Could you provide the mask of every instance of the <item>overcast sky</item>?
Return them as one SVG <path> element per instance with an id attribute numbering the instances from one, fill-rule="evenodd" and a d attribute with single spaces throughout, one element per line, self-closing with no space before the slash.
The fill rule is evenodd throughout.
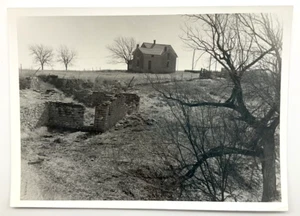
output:
<path id="1" fill-rule="evenodd" d="M 126 64 L 110 64 L 108 57 L 110 53 L 106 48 L 107 45 L 112 43 L 114 38 L 119 36 L 134 37 L 139 43 L 146 42 L 151 42 L 155 39 L 157 43 L 169 44 L 173 46 L 178 55 L 177 66 L 177 70 L 191 69 L 192 55 L 192 51 L 188 49 L 183 43 L 179 37 L 182 33 L 181 29 L 186 19 L 180 15 L 167 15 L 163 16 L 117 16 L 77 17 L 23 17 L 18 20 L 18 37 L 19 63 L 22 64 L 22 68 L 38 68 L 33 62 L 32 56 L 29 55 L 29 45 L 36 44 L 41 44 L 50 46 L 56 49 L 61 45 L 65 45 L 76 50 L 78 54 L 78 58 L 74 64 L 70 69 L 86 70 L 95 69 L 126 69 Z M 197 67 L 207 66 L 207 61 L 203 60 L 198 63 Z M 53 69 L 64 69 L 63 65 L 55 63 Z"/>

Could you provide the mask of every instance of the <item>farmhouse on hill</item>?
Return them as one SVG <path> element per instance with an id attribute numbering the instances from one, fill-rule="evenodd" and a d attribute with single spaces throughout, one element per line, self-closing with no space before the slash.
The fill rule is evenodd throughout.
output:
<path id="1" fill-rule="evenodd" d="M 155 39 L 152 43 L 143 43 L 140 47 L 138 43 L 137 46 L 133 53 L 133 59 L 131 62 L 129 67 L 131 71 L 139 72 L 156 73 L 168 73 L 175 72 L 176 68 L 176 60 L 178 56 L 174 50 L 171 45 L 165 44 L 157 44 Z"/>

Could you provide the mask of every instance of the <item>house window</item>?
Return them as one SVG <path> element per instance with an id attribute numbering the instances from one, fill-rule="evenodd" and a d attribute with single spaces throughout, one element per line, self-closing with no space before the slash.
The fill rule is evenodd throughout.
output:
<path id="1" fill-rule="evenodd" d="M 148 61 L 148 70 L 151 70 L 151 61 Z"/>
<path id="2" fill-rule="evenodd" d="M 169 61 L 170 57 L 170 53 L 167 54 L 167 58 Z"/>
<path id="3" fill-rule="evenodd" d="M 136 66 L 139 67 L 140 65 L 140 61 L 141 60 L 137 59 L 137 62 Z"/>
<path id="4" fill-rule="evenodd" d="M 166 67 L 169 68 L 169 61 L 167 61 L 167 63 Z"/>
<path id="5" fill-rule="evenodd" d="M 151 55 L 151 57 L 154 57 L 154 55 Z"/>

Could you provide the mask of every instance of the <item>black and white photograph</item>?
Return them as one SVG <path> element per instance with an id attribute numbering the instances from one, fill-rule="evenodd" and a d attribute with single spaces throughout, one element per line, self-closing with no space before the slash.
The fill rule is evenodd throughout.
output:
<path id="1" fill-rule="evenodd" d="M 207 11 L 195 9 L 180 13 L 151 14 L 89 15 L 21 15 L 16 20 L 16 37 L 15 48 L 17 75 L 17 112 L 19 136 L 15 137 L 17 151 L 12 153 L 19 167 L 15 169 L 17 182 L 14 196 L 25 206 L 27 201 L 32 208 L 34 201 L 90 201 L 117 201 L 126 208 L 128 201 L 142 201 L 144 209 L 148 201 L 169 201 L 179 206 L 189 203 L 187 208 L 204 209 L 218 210 L 217 204 L 228 203 L 233 206 L 240 203 L 266 204 L 266 209 L 279 211 L 287 209 L 286 160 L 285 125 L 286 105 L 282 103 L 286 98 L 286 77 L 289 72 L 287 55 L 289 50 L 291 14 L 289 7 L 262 7 L 251 10 L 243 9 Z M 260 211 L 248 205 L 246 210 Z"/>

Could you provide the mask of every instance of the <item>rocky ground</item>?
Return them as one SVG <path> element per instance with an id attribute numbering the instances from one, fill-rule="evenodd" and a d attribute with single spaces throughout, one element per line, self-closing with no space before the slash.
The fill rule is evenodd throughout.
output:
<path id="1" fill-rule="evenodd" d="M 39 123 L 38 118 L 43 110 L 43 104 L 48 101 L 78 102 L 71 96 L 67 97 L 63 92 L 46 83 L 41 82 L 34 88 L 20 90 L 21 138 L 21 199 L 28 200 L 177 200 L 178 192 L 172 189 L 173 182 L 170 176 L 171 168 L 159 151 L 159 147 L 164 138 L 160 136 L 161 127 L 163 119 L 168 117 L 171 109 L 166 104 L 165 100 L 150 84 L 134 85 L 129 91 L 140 95 L 140 107 L 138 112 L 128 116 L 117 123 L 114 127 L 102 134 L 89 133 L 79 131 L 75 132 L 51 130 L 42 126 L 36 127 Z M 210 101 L 220 101 L 226 93 L 228 85 L 212 80 L 191 80 L 177 83 L 174 92 L 192 98 Z M 238 193 L 243 201 L 259 201 L 261 192 L 257 190 L 252 194 Z M 86 107 L 85 119 L 87 124 L 93 119 L 94 109 Z M 168 88 L 169 83 L 165 83 L 164 87 Z"/>
<path id="2" fill-rule="evenodd" d="M 141 103 L 139 112 L 126 117 L 110 130 L 102 134 L 93 134 L 84 132 L 50 131 L 46 127 L 34 128 L 36 113 L 40 112 L 45 101 L 54 101 L 75 102 L 71 97 L 67 97 L 60 91 L 50 86 L 45 86 L 36 90 L 30 89 L 20 90 L 21 118 L 22 131 L 21 136 L 22 168 L 21 198 L 28 200 L 35 199 L 54 200 L 124 200 L 163 199 L 164 195 L 160 188 L 156 188 L 158 181 L 162 181 L 164 173 L 160 169 L 166 168 L 155 153 L 153 145 L 160 141 L 156 134 L 156 124 L 160 115 L 167 111 L 166 107 L 156 92 L 150 91 L 151 87 L 142 85 L 139 89 L 135 89 L 141 97 Z M 92 117 L 94 109 L 87 109 L 87 116 Z"/>

